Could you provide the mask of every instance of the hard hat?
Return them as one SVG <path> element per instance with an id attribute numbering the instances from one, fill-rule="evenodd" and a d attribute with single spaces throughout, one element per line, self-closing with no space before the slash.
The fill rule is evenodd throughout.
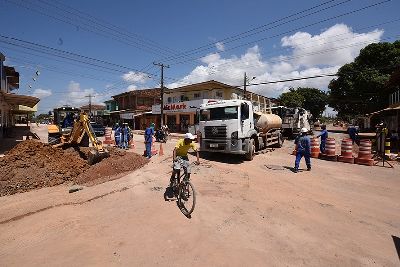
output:
<path id="1" fill-rule="evenodd" d="M 184 139 L 189 139 L 194 140 L 195 138 L 191 133 L 187 133 L 184 135 Z"/>
<path id="2" fill-rule="evenodd" d="M 302 128 L 301 131 L 301 133 L 307 133 L 308 131 L 308 129 L 306 128 Z"/>

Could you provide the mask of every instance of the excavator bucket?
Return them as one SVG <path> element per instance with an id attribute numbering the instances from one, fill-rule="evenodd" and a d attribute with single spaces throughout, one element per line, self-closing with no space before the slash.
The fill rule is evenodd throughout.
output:
<path id="1" fill-rule="evenodd" d="M 88 163 L 89 165 L 93 165 L 99 162 L 105 158 L 108 158 L 110 155 L 109 151 L 107 149 L 103 149 L 105 150 L 101 152 L 95 150 L 91 150 L 88 155 Z"/>

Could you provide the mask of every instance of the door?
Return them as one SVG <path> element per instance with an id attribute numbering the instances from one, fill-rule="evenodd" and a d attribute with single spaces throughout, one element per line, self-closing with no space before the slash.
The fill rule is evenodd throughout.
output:
<path id="1" fill-rule="evenodd" d="M 186 132 L 184 133 L 188 132 L 188 128 L 190 119 L 190 115 L 180 115 L 180 131 L 182 132 Z"/>

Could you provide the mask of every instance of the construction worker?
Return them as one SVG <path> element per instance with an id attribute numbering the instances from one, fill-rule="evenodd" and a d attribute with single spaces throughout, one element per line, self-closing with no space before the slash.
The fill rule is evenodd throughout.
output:
<path id="1" fill-rule="evenodd" d="M 179 181 L 181 165 L 185 167 L 187 171 L 189 180 L 191 171 L 189 160 L 187 155 L 189 150 L 191 149 L 196 152 L 196 155 L 197 159 L 196 164 L 200 163 L 199 157 L 199 153 L 196 147 L 195 143 L 193 143 L 193 142 L 195 138 L 191 133 L 186 133 L 184 137 L 184 139 L 179 139 L 174 149 L 173 154 L 173 169 L 172 174 L 170 180 L 170 187 L 172 187 L 176 174 L 178 179 L 178 183 L 181 181 Z"/>
<path id="2" fill-rule="evenodd" d="M 350 138 L 351 138 L 353 144 L 356 143 L 357 143 L 358 136 L 358 132 L 357 128 L 353 125 L 350 125 L 348 129 L 348 133 Z"/>
<path id="3" fill-rule="evenodd" d="M 151 153 L 151 149 L 153 140 L 155 124 L 153 123 L 152 122 L 148 128 L 147 127 L 144 134 L 145 142 L 146 154 L 145 156 L 149 159 L 150 159 L 152 155 Z"/>
<path id="4" fill-rule="evenodd" d="M 126 123 L 123 123 L 121 130 L 121 148 L 124 149 L 128 149 L 128 141 L 129 135 L 128 128 Z"/>
<path id="5" fill-rule="evenodd" d="M 308 129 L 306 128 L 302 128 L 301 131 L 301 135 L 300 135 L 296 138 L 295 143 L 297 147 L 297 150 L 295 164 L 294 172 L 297 173 L 299 169 L 300 159 L 304 156 L 306 163 L 307 167 L 307 171 L 311 171 L 311 159 L 310 161 L 311 151 L 310 139 L 307 133 L 308 133 Z"/>
<path id="6" fill-rule="evenodd" d="M 120 147 L 121 137 L 121 129 L 118 123 L 117 122 L 114 128 L 115 144 L 118 147 Z"/>
<path id="7" fill-rule="evenodd" d="M 321 127 L 322 131 L 317 135 L 317 139 L 319 136 L 321 139 L 320 145 L 320 149 L 321 153 L 325 153 L 325 151 L 326 141 L 328 137 L 328 131 L 326 129 L 326 125 L 322 125 Z"/>

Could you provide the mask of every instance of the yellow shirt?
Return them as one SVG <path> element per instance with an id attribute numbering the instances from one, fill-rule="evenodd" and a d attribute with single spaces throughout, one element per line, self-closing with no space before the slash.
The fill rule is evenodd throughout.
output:
<path id="1" fill-rule="evenodd" d="M 187 156 L 187 154 L 190 148 L 191 148 L 195 151 L 197 151 L 197 149 L 195 143 L 191 142 L 191 143 L 186 145 L 184 142 L 184 139 L 179 139 L 175 147 L 176 149 L 176 156 Z"/>

